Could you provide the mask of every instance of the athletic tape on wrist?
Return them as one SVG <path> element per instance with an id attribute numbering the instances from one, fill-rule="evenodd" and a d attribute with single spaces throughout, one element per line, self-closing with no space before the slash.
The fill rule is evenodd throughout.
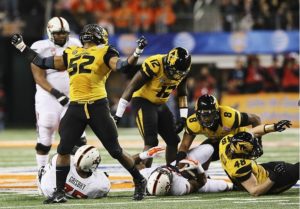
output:
<path id="1" fill-rule="evenodd" d="M 188 114 L 188 108 L 180 108 L 179 112 L 180 110 L 180 117 L 187 118 Z"/>
<path id="2" fill-rule="evenodd" d="M 128 103 L 129 103 L 128 101 L 122 98 L 119 100 L 119 101 L 116 113 L 116 117 L 117 116 L 121 118 L 122 117 L 124 113 Z"/>

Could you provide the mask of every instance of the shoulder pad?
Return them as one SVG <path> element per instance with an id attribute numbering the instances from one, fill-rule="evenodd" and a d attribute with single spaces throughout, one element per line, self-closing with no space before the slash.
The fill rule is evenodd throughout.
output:
<path id="1" fill-rule="evenodd" d="M 235 128 L 239 126 L 240 124 L 241 117 L 239 111 L 236 110 L 228 106 L 220 106 L 219 109 L 223 127 L 231 128 Z"/>
<path id="2" fill-rule="evenodd" d="M 49 46 L 48 40 L 41 40 L 34 42 L 31 46 L 30 48 L 36 51 L 40 50 L 44 48 L 48 48 Z"/>
<path id="3" fill-rule="evenodd" d="M 147 69 L 153 72 L 153 74 L 157 74 L 162 67 L 162 56 L 160 55 L 154 55 L 152 56 L 151 56 L 145 59 L 144 63 L 143 61 L 142 67 L 143 69 L 145 68 L 149 68 Z"/>
<path id="4" fill-rule="evenodd" d="M 80 41 L 76 38 L 72 37 L 70 37 L 69 40 L 69 46 L 73 46 L 71 45 L 82 47 L 82 45 Z"/>
<path id="5" fill-rule="evenodd" d="M 111 45 L 108 45 L 108 50 L 106 51 L 111 51 L 113 53 L 117 54 L 117 56 L 121 56 L 120 55 L 117 49 Z"/>
<path id="6" fill-rule="evenodd" d="M 189 134 L 196 134 L 200 132 L 201 128 L 201 126 L 196 117 L 196 114 L 195 113 L 193 114 L 187 118 L 186 123 L 186 132 Z"/>

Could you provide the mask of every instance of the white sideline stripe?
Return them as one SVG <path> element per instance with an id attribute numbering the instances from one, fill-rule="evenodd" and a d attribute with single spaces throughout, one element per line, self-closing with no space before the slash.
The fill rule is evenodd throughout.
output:
<path id="1" fill-rule="evenodd" d="M 186 199 L 186 197 L 182 197 L 178 198 L 175 197 L 171 199 L 167 200 L 155 197 L 154 197 L 150 199 L 146 199 L 143 201 L 137 202 L 133 201 L 129 202 L 124 202 L 104 203 L 98 203 L 78 204 L 80 203 L 74 204 L 69 204 L 67 203 L 62 205 L 63 207 L 84 206 L 90 206 L 111 205 L 126 205 L 131 204 L 129 205 L 136 204 L 149 204 L 149 202 L 157 201 L 160 203 L 174 203 L 181 202 L 179 203 L 186 202 L 212 202 L 228 200 L 228 201 L 235 200 L 242 200 L 239 198 L 225 198 L 210 200 L 212 199 L 198 199 L 200 198 L 196 199 L 189 198 L 191 199 Z M 246 203 L 268 202 L 279 202 L 282 204 L 281 202 L 290 201 L 288 200 L 278 200 L 278 197 L 270 198 L 265 198 L 261 197 L 259 201 L 250 201 Z M 40 205 L 29 205 L 27 206 L 16 206 L 12 207 L 10 206 L 0 207 L 0 209 L 4 209 L 23 208 L 38 208 L 42 206 Z M 300 198 L 298 197 L 280 197 L 285 199 L 287 198 L 291 199 L 296 198 Z M 52 204 L 50 205 L 43 205 L 43 207 L 51 207 L 54 205 Z M 240 203 L 245 204 L 245 202 L 233 202 L 240 204 Z M 264 199 L 266 200 L 264 202 L 263 198 Z M 285 203 L 283 204 L 287 204 L 289 203 Z M 246 199 L 249 200 L 251 199 Z"/>

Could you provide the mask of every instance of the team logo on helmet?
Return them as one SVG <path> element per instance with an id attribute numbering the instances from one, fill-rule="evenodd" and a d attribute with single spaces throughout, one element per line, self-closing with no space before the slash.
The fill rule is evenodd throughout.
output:
<path id="1" fill-rule="evenodd" d="M 263 154 L 263 150 L 261 145 L 259 143 L 257 138 L 253 137 L 253 135 L 247 132 L 240 132 L 236 134 L 231 138 L 229 148 L 229 152 L 232 158 L 240 158 L 255 159 L 259 157 Z"/>

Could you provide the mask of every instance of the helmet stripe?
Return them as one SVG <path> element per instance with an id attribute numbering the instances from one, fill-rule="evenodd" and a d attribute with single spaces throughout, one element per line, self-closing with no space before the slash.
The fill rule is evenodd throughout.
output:
<path id="1" fill-rule="evenodd" d="M 84 155 L 85 154 L 90 150 L 96 147 L 92 146 L 91 146 L 89 147 L 82 153 L 77 162 L 77 167 L 79 167 L 81 161 Z"/>
<path id="2" fill-rule="evenodd" d="M 60 18 L 62 17 L 58 17 L 59 20 L 61 25 L 61 30 L 64 31 L 65 31 L 65 30 L 62 19 Z"/>
<path id="3" fill-rule="evenodd" d="M 153 187 L 152 194 L 156 195 L 156 193 L 157 185 L 161 175 L 163 174 L 161 173 L 160 172 L 156 178 L 156 180 Z"/>

